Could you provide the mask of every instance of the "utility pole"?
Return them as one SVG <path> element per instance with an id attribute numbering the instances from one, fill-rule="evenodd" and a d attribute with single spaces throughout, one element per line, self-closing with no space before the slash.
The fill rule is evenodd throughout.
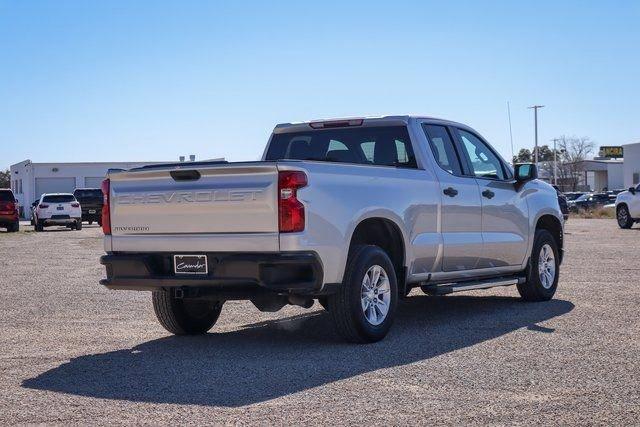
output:
<path id="1" fill-rule="evenodd" d="M 534 116 L 535 138 L 535 146 L 534 150 L 535 154 L 535 163 L 537 167 L 539 157 L 538 148 L 538 127 L 537 112 L 539 108 L 543 108 L 545 106 L 543 105 L 535 105 L 527 108 L 535 110 L 534 111 Z"/>
<path id="2" fill-rule="evenodd" d="M 557 156 L 556 145 L 558 140 L 559 142 L 559 139 L 555 138 L 551 140 L 553 141 L 553 142 L 554 162 L 554 185 L 558 186 L 557 185 Z"/>
<path id="3" fill-rule="evenodd" d="M 509 128 L 510 136 L 511 152 L 512 156 L 511 157 L 511 163 L 513 164 L 515 163 L 513 159 L 515 155 L 514 152 L 513 141 L 512 128 L 510 110 L 510 105 L 508 101 L 507 103 L 508 114 Z"/>

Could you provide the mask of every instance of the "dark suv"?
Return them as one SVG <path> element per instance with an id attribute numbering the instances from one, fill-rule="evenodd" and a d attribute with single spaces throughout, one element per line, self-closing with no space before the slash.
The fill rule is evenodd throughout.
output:
<path id="1" fill-rule="evenodd" d="M 87 221 L 91 225 L 95 220 L 100 226 L 102 222 L 101 217 L 103 202 L 103 197 L 102 190 L 98 188 L 80 188 L 74 190 L 74 195 L 80 204 L 82 212 L 82 221 Z"/>
<path id="2" fill-rule="evenodd" d="M 18 204 L 11 189 L 0 189 L 0 227 L 6 227 L 8 232 L 17 232 L 19 229 L 19 221 Z"/>

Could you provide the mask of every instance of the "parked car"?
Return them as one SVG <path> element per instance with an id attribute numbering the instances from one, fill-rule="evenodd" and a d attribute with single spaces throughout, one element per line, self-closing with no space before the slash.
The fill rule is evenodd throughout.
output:
<path id="1" fill-rule="evenodd" d="M 101 215 L 103 203 L 103 195 L 101 189 L 97 188 L 80 188 L 74 190 L 74 195 L 81 205 L 82 213 L 82 221 L 87 221 L 91 225 L 94 221 L 101 225 Z"/>
<path id="2" fill-rule="evenodd" d="M 598 193 L 594 194 L 585 194 L 581 196 L 573 201 L 568 202 L 569 208 L 571 211 L 576 212 L 593 210 L 604 206 L 605 205 L 610 203 L 609 196 L 605 193 Z"/>
<path id="3" fill-rule="evenodd" d="M 35 210 L 36 210 L 39 203 L 40 203 L 40 199 L 36 199 L 31 205 L 30 209 L 31 215 L 31 217 L 30 222 L 32 226 L 35 226 L 36 225 L 35 216 Z"/>
<path id="4" fill-rule="evenodd" d="M 19 211 L 18 204 L 11 189 L 0 189 L 0 227 L 6 228 L 8 232 L 15 232 L 19 231 Z"/>
<path id="5" fill-rule="evenodd" d="M 619 193 L 615 202 L 616 208 L 616 216 L 618 224 L 621 228 L 626 229 L 631 228 L 633 224 L 640 221 L 640 183 L 637 186 L 631 187 L 626 191 Z"/>
<path id="6" fill-rule="evenodd" d="M 569 216 L 569 211 L 567 197 L 560 190 L 556 185 L 553 185 L 553 187 L 556 191 L 558 199 L 559 206 L 563 216 L 565 222 L 568 220 Z"/>
<path id="7" fill-rule="evenodd" d="M 76 230 L 82 230 L 81 208 L 80 204 L 72 194 L 68 193 L 51 193 L 47 194 L 43 194 L 34 210 L 35 231 L 44 231 L 44 227 L 59 225 L 63 225 Z"/>
<path id="8" fill-rule="evenodd" d="M 329 312 L 337 331 L 350 342 L 371 342 L 384 338 L 392 324 L 399 298 L 418 286 L 427 294 L 440 294 L 514 284 L 525 301 L 551 300 L 556 290 L 563 251 L 563 221 L 555 189 L 538 179 L 535 164 L 516 165 L 515 172 L 477 132 L 461 123 L 422 117 L 395 116 L 382 118 L 348 119 L 277 125 L 260 162 L 203 162 L 156 165 L 109 173 L 103 184 L 105 207 L 103 217 L 106 276 L 100 283 L 111 289 L 152 291 L 155 312 L 161 325 L 173 334 L 202 334 L 215 324 L 226 300 L 246 299 L 263 311 L 276 311 L 288 304 L 311 307 L 317 299 Z"/>
<path id="9" fill-rule="evenodd" d="M 609 203 L 613 203 L 614 205 L 618 194 L 626 190 L 622 189 L 616 189 L 614 190 L 610 190 L 606 192 L 609 197 Z"/>
<path id="10" fill-rule="evenodd" d="M 582 196 L 586 193 L 582 192 L 567 192 L 565 193 L 564 193 L 566 197 L 568 202 L 571 201 L 573 201 Z"/>

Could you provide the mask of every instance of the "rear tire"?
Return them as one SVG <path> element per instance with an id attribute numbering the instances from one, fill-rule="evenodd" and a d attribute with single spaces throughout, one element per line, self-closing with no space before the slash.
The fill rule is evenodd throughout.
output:
<path id="1" fill-rule="evenodd" d="M 80 231 L 78 230 L 82 230 L 82 221 L 80 220 L 78 220 L 75 225 L 75 230 Z"/>
<path id="2" fill-rule="evenodd" d="M 170 292 L 166 291 L 154 291 L 152 294 L 153 305 L 156 316 L 160 324 L 168 331 L 176 335 L 190 335 L 203 334 L 210 330 L 219 318 L 223 303 L 215 301 L 187 299 L 178 299 L 172 296 Z"/>
<path id="3" fill-rule="evenodd" d="M 93 223 L 92 219 L 91 221 L 90 219 L 88 222 L 88 225 L 92 225 Z"/>
<path id="4" fill-rule="evenodd" d="M 44 231 L 44 226 L 42 221 L 38 220 L 37 219 L 35 226 L 35 230 L 36 232 L 40 232 Z"/>
<path id="5" fill-rule="evenodd" d="M 518 292 L 524 301 L 546 301 L 551 299 L 555 293 L 557 288 L 559 277 L 559 253 L 555 239 L 548 230 L 542 229 L 537 229 L 535 235 L 534 240 L 534 244 L 527 271 L 526 282 L 517 285 Z"/>
<path id="6" fill-rule="evenodd" d="M 627 206 L 623 204 L 618 207 L 616 214 L 617 221 L 620 228 L 624 229 L 628 229 L 632 227 L 635 221 L 632 219 Z"/>
<path id="7" fill-rule="evenodd" d="M 393 323 L 398 297 L 397 281 L 394 267 L 388 255 L 378 246 L 368 245 L 359 245 L 352 249 L 347 264 L 342 284 L 337 293 L 328 296 L 328 310 L 338 333 L 349 342 L 360 343 L 369 343 L 378 341 L 385 337 Z"/>
<path id="8" fill-rule="evenodd" d="M 15 221 L 15 222 L 11 224 L 11 225 L 7 227 L 7 231 L 10 232 L 18 232 L 19 230 L 19 221 Z"/>

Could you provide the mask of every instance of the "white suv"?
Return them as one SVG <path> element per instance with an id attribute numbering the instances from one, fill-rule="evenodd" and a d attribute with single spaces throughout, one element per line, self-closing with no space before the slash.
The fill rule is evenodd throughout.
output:
<path id="1" fill-rule="evenodd" d="M 618 224 L 621 228 L 626 229 L 631 228 L 635 222 L 640 222 L 640 183 L 635 187 L 631 187 L 627 190 L 618 194 L 616 200 L 616 216 Z"/>
<path id="2" fill-rule="evenodd" d="M 67 193 L 51 193 L 47 194 L 43 194 L 34 209 L 34 222 L 36 231 L 43 231 L 44 227 L 56 225 L 63 225 L 76 230 L 81 230 L 82 226 L 81 213 L 81 206 L 73 194 Z"/>

